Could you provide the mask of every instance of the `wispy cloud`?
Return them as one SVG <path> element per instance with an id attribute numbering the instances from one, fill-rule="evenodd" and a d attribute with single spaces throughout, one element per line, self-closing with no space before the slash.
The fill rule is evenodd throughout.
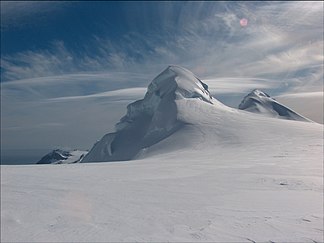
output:
<path id="1" fill-rule="evenodd" d="M 129 88 L 125 89 L 121 89 L 112 91 L 102 92 L 94 94 L 89 95 L 73 96 L 69 96 L 54 98 L 48 99 L 45 101 L 52 102 L 58 101 L 60 102 L 64 102 L 72 100 L 94 99 L 101 98 L 109 98 L 109 100 L 115 100 L 113 101 L 120 100 L 134 100 L 139 99 L 143 97 L 147 89 L 145 88 Z"/>
<path id="2" fill-rule="evenodd" d="M 26 130 L 41 129 L 46 129 L 56 127 L 62 127 L 65 125 L 61 123 L 57 123 L 49 122 L 47 123 L 42 123 L 30 125 L 18 126 L 10 126 L 2 128 L 3 131 L 22 131 Z"/>
<path id="3" fill-rule="evenodd" d="M 112 95 L 120 93 L 121 95 L 125 93 L 129 90 L 137 91 L 141 89 L 140 87 L 146 88 L 150 80 L 155 77 L 145 73 L 117 72 L 108 72 L 104 73 L 84 73 L 63 75 L 26 79 L 1 83 L 1 102 L 11 107 L 13 102 L 33 102 L 42 101 L 48 99 L 52 99 L 66 97 L 91 97 L 101 94 Z"/>
<path id="4" fill-rule="evenodd" d="M 77 64 L 74 59 L 76 57 L 66 49 L 62 41 L 54 42 L 52 50 L 26 51 L 11 55 L 1 57 L 1 66 L 5 71 L 2 77 L 6 80 L 13 80 L 30 78 L 35 77 L 43 77 L 63 74 L 77 71 Z"/>
<path id="5" fill-rule="evenodd" d="M 254 88 L 263 89 L 275 88 L 277 87 L 273 85 L 273 80 L 264 79 L 252 78 L 242 78 L 244 77 L 237 78 L 233 78 L 235 77 L 229 78 L 224 77 L 222 78 L 205 79 L 202 81 L 208 84 L 208 88 L 211 94 L 215 94 L 217 98 L 217 94 L 243 93 L 249 92 L 251 90 L 256 89 Z"/>
<path id="6" fill-rule="evenodd" d="M 230 4 L 220 3 L 220 4 L 200 3 L 183 4 L 179 13 L 170 10 L 172 6 L 167 4 L 159 13 L 156 18 L 161 18 L 160 26 L 164 26 L 160 33 L 156 32 L 154 36 L 138 34 L 134 32 L 125 33 L 118 42 L 114 42 L 108 37 L 93 36 L 92 42 L 84 47 L 84 52 L 78 53 L 66 47 L 63 41 L 54 42 L 52 48 L 47 50 L 29 51 L 1 57 L 2 76 L 3 80 L 13 80 L 81 72 L 92 72 L 118 70 L 122 70 L 153 73 L 159 71 L 169 64 L 179 64 L 191 69 L 203 78 L 214 77 L 247 77 L 279 79 L 280 83 L 284 78 L 286 83 L 293 82 L 297 86 L 296 78 L 302 70 L 308 73 L 309 82 L 320 86 L 318 79 L 314 81 L 314 71 L 320 76 L 323 69 L 323 54 L 320 50 L 323 45 L 323 11 L 321 2 L 277 2 L 261 4 L 242 3 Z M 179 14 L 175 24 L 177 31 L 173 28 L 168 31 L 165 27 L 171 24 L 166 20 L 161 21 L 163 16 L 170 16 L 165 19 L 175 19 L 175 14 Z M 249 20 L 247 27 L 241 27 L 238 22 L 243 16 Z M 208 4 L 208 12 L 204 12 L 206 8 Z"/>

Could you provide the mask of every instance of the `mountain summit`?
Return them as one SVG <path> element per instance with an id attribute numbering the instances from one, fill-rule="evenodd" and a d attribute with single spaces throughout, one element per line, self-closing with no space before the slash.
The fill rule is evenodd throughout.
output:
<path id="1" fill-rule="evenodd" d="M 124 160 L 128 160 L 133 158 L 138 154 L 141 149 L 151 146 L 165 138 L 179 129 L 185 123 L 178 119 L 178 109 L 175 101 L 180 99 L 193 98 L 205 102 L 209 104 L 213 104 L 218 101 L 212 98 L 208 90 L 208 86 L 200 80 L 191 72 L 179 66 L 169 66 L 150 83 L 143 99 L 133 102 L 127 106 L 127 113 L 116 125 L 116 132 L 107 134 L 98 142 L 94 146 L 88 154 L 84 157 L 83 162 L 103 161 Z"/>
<path id="2" fill-rule="evenodd" d="M 284 119 L 301 121 L 305 121 L 312 122 L 308 119 L 280 103 L 274 99 L 264 92 L 257 89 L 254 90 L 244 97 L 238 108 L 242 110 L 248 111 L 253 113 L 257 113 L 273 117 Z"/>

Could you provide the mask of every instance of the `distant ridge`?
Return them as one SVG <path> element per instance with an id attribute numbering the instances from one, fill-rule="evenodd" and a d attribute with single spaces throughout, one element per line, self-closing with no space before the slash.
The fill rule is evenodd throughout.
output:
<path id="1" fill-rule="evenodd" d="M 311 120 L 301 115 L 289 108 L 280 103 L 274 99 L 264 92 L 257 89 L 255 89 L 248 94 L 248 95 L 244 97 L 238 108 L 241 110 L 243 110 L 254 113 L 257 113 L 273 117 L 284 119 L 300 121 L 308 122 L 312 122 Z"/>

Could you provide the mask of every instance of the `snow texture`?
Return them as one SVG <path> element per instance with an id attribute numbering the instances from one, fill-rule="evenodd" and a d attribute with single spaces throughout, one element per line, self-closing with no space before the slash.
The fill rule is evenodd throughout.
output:
<path id="1" fill-rule="evenodd" d="M 269 96 L 269 95 L 262 91 L 255 89 L 245 97 L 239 105 L 239 109 L 251 112 L 284 119 L 300 121 L 304 121 L 312 122 L 308 118 L 304 117 L 296 112 L 285 106 Z"/>

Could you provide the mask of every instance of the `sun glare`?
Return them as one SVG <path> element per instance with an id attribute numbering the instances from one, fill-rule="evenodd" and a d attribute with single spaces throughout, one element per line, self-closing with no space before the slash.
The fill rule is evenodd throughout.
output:
<path id="1" fill-rule="evenodd" d="M 248 24 L 248 20 L 246 18 L 242 18 L 240 21 L 240 25 L 243 27 L 246 27 Z"/>

